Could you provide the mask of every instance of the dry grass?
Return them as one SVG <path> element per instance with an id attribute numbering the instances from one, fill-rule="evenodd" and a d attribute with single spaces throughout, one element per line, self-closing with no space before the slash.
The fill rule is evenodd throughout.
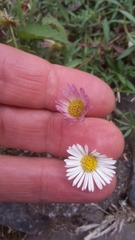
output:
<path id="1" fill-rule="evenodd" d="M 104 220 L 100 223 L 102 224 L 91 224 L 79 227 L 76 231 L 76 234 L 80 234 L 78 233 L 83 232 L 90 230 L 90 231 L 86 237 L 85 236 L 84 240 L 90 240 L 96 238 L 105 234 L 113 234 L 117 231 L 119 231 L 120 232 L 125 224 L 127 224 L 135 222 L 135 210 L 131 208 L 131 207 L 127 205 L 126 201 L 122 201 L 120 202 L 120 206 L 118 209 L 116 206 L 112 205 L 111 214 L 108 213 Z"/>
<path id="2" fill-rule="evenodd" d="M 13 229 L 8 226 L 8 227 L 0 225 L 0 240 L 21 240 L 25 239 L 26 234 L 15 230 Z"/>

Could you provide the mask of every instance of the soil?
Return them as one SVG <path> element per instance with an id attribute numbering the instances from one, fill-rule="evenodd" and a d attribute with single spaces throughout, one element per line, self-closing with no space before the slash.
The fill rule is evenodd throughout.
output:
<path id="1" fill-rule="evenodd" d="M 7 240 L 9 239 L 14 240 L 55 240 L 61 239 L 64 240 L 83 240 L 88 235 L 89 231 L 82 232 L 78 234 L 76 232 L 77 228 L 83 225 L 94 224 L 98 224 L 101 226 L 106 217 L 113 214 L 115 215 L 118 211 L 126 211 L 127 216 L 126 219 L 128 219 L 129 208 L 133 214 L 135 211 L 135 199 L 134 195 L 135 191 L 135 153 L 135 134 L 126 138 L 124 151 L 117 163 L 117 184 L 115 190 L 111 196 L 103 201 L 97 204 L 52 204 L 10 203 L 0 203 L 0 239 Z M 105 237 L 109 240 L 113 240 L 117 239 L 121 240 L 134 239 L 135 233 L 135 228 L 133 223 L 131 224 L 125 224 L 120 232 L 116 230 L 116 232 L 111 236 L 111 230 Z M 123 113 L 134 109 L 135 101 L 131 102 L 132 96 L 124 96 L 123 94 L 121 101 L 117 106 Z M 6 149 L 1 147 L 1 153 L 3 154 L 32 156 L 46 156 L 46 154 L 42 154 L 32 153 L 15 149 Z M 100 240 L 105 239 L 104 235 L 94 239 Z M 111 117 L 114 119 L 114 112 Z M 132 221 L 134 222 L 135 218 L 133 217 Z"/>

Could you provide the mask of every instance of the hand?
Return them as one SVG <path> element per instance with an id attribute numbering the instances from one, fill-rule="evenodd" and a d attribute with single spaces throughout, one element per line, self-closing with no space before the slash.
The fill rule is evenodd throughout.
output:
<path id="1" fill-rule="evenodd" d="M 67 148 L 73 144 L 80 143 L 83 147 L 86 143 L 89 147 L 90 151 L 97 149 L 100 153 L 116 159 L 120 156 L 123 150 L 124 144 L 123 136 L 117 127 L 111 122 L 101 119 L 113 110 L 115 103 L 115 99 L 112 90 L 102 81 L 96 77 L 87 73 L 57 65 L 53 65 L 42 59 L 5 45 L 0 44 L 0 133 L 0 145 L 10 148 L 17 148 L 37 152 L 48 152 L 56 156 L 67 157 Z M 80 203 L 89 202 L 97 202 L 109 196 L 115 188 L 116 180 L 115 176 L 111 182 L 100 191 L 97 187 L 94 192 L 81 191 L 81 188 L 72 187 L 72 181 L 67 180 L 66 173 L 65 164 L 63 160 L 52 158 L 33 158 L 17 156 L 10 156 L 0 155 L 0 202 L 76 202 Z M 56 111 L 55 106 L 55 101 L 60 95 L 60 90 L 66 88 L 67 84 L 73 84 L 78 88 L 83 87 L 89 96 L 92 108 L 87 115 L 86 120 L 82 123 L 75 124 L 71 126 L 65 126 L 62 114 Z"/>

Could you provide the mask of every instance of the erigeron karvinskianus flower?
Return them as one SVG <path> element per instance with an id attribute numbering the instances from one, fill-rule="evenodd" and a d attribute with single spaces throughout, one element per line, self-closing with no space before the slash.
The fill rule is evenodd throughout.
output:
<path id="1" fill-rule="evenodd" d="M 65 171 L 67 172 L 66 176 L 68 177 L 68 180 L 74 179 L 73 182 L 72 186 L 78 185 L 77 186 L 78 189 L 81 185 L 82 186 L 82 190 L 86 190 L 88 187 L 88 190 L 94 192 L 95 186 L 95 185 L 100 189 L 102 189 L 106 184 L 110 184 L 111 181 L 115 173 L 114 169 L 117 168 L 113 165 L 117 162 L 111 158 L 107 158 L 107 156 L 106 155 L 102 155 L 98 152 L 95 150 L 90 153 L 87 145 L 84 146 L 84 149 L 81 145 L 77 144 L 72 146 L 73 147 L 69 147 L 67 151 L 71 156 L 64 160 L 66 162 L 66 166 L 64 167 L 69 168 Z"/>
<path id="2" fill-rule="evenodd" d="M 85 117 L 90 108 L 91 110 L 92 106 L 90 106 L 90 102 L 89 98 L 86 94 L 83 88 L 82 89 L 81 87 L 79 92 L 76 87 L 73 85 L 67 85 L 67 89 L 66 90 L 62 90 L 61 92 L 64 96 L 64 98 L 61 98 L 56 101 L 56 109 L 64 115 L 64 119 L 68 121 L 69 124 L 71 124 L 75 122 L 80 122 L 84 121 Z"/>
<path id="3" fill-rule="evenodd" d="M 47 48 L 52 51 L 54 52 L 61 51 L 63 47 L 64 46 L 60 43 L 50 39 L 44 39 L 44 40 L 41 44 L 41 48 Z"/>

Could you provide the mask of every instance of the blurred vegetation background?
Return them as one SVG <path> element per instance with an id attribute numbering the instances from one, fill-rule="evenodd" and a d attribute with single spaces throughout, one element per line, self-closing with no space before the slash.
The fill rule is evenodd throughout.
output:
<path id="1" fill-rule="evenodd" d="M 39 56 L 53 63 L 62 65 L 82 70 L 95 75 L 99 77 L 107 83 L 113 90 L 116 94 L 118 100 L 120 101 L 120 94 L 123 93 L 133 95 L 132 101 L 135 101 L 135 22 L 135 0 L 95 0 L 91 1 L 87 0 L 23 0 L 14 0 L 10 1 L 4 0 L 0 0 L 0 42 L 6 44 L 13 46 L 22 50 Z M 135 130 L 134 110 L 131 112 L 126 113 L 117 112 L 120 118 L 117 119 L 126 137 Z"/>

